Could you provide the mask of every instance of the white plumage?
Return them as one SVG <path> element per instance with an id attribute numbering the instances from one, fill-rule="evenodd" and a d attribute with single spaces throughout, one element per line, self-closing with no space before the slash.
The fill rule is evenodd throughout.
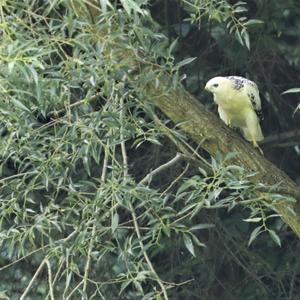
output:
<path id="1" fill-rule="evenodd" d="M 253 82 L 245 78 L 237 76 L 230 76 L 228 77 L 214 77 L 207 82 L 205 89 L 213 93 L 215 102 L 218 106 L 219 116 L 227 125 L 240 128 L 246 140 L 251 141 L 255 147 L 259 147 L 256 142 L 264 139 L 259 122 L 259 119 L 257 115 L 261 109 L 261 102 L 257 85 Z"/>

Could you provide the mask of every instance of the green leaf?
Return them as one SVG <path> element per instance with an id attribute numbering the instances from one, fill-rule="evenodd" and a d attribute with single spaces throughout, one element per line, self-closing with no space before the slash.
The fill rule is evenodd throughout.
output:
<path id="1" fill-rule="evenodd" d="M 289 89 L 285 91 L 282 93 L 281 94 L 281 95 L 291 93 L 299 93 L 300 92 L 300 88 L 293 88 Z"/>
<path id="2" fill-rule="evenodd" d="M 2 291 L 0 291 L 0 299 L 7 300 L 11 299 L 6 295 L 6 290 Z"/>
<path id="3" fill-rule="evenodd" d="M 29 65 L 28 67 L 31 73 L 33 78 L 36 85 L 38 85 L 38 75 L 35 69 L 32 65 Z"/>
<path id="4" fill-rule="evenodd" d="M 110 0 L 100 0 L 100 5 L 103 12 L 104 13 L 108 12 L 107 11 L 107 7 L 113 8 L 112 4 L 108 1 Z"/>
<path id="5" fill-rule="evenodd" d="M 254 222 L 259 222 L 263 219 L 260 217 L 256 217 L 258 218 L 253 218 L 243 219 L 243 221 L 247 222 L 251 222 L 256 223 Z"/>
<path id="6" fill-rule="evenodd" d="M 242 38 L 241 34 L 238 29 L 237 31 L 236 29 L 235 34 L 235 35 L 239 43 L 243 46 L 244 46 L 244 42 Z"/>
<path id="7" fill-rule="evenodd" d="M 248 246 L 250 246 L 252 242 L 256 239 L 259 234 L 263 232 L 262 231 L 261 229 L 264 227 L 262 226 L 258 226 L 260 227 L 256 227 L 252 232 L 249 239 Z"/>
<path id="8" fill-rule="evenodd" d="M 206 247 L 206 245 L 204 243 L 200 242 L 201 241 L 197 238 L 198 237 L 193 234 L 191 234 L 192 239 L 197 246 L 200 247 Z"/>
<path id="9" fill-rule="evenodd" d="M 242 34 L 243 39 L 245 44 L 248 49 L 249 51 L 250 49 L 250 39 L 249 35 L 247 31 L 244 31 Z"/>
<path id="10" fill-rule="evenodd" d="M 23 103 L 18 100 L 14 98 L 10 101 L 16 106 L 16 107 L 23 111 L 26 111 L 30 113 L 31 112 L 30 109 L 27 108 Z"/>
<path id="11" fill-rule="evenodd" d="M 12 61 L 8 63 L 8 73 L 11 74 L 15 65 L 15 61 Z"/>
<path id="12" fill-rule="evenodd" d="M 184 234 L 183 237 L 184 242 L 185 246 L 190 253 L 195 257 L 196 257 L 194 250 L 194 246 L 192 240 L 190 236 L 186 234 Z"/>
<path id="13" fill-rule="evenodd" d="M 162 232 L 163 230 L 164 234 L 166 234 L 167 237 L 170 237 L 171 233 L 170 228 L 167 226 L 163 225 L 162 228 Z"/>
<path id="14" fill-rule="evenodd" d="M 234 4 L 233 5 L 233 6 L 244 5 L 248 4 L 244 1 L 239 1 Z"/>
<path id="15" fill-rule="evenodd" d="M 84 156 L 82 159 L 82 160 L 84 166 L 84 168 L 89 176 L 91 176 L 91 174 L 89 162 L 89 158 L 88 156 Z"/>
<path id="16" fill-rule="evenodd" d="M 249 20 L 242 25 L 246 26 L 250 26 L 253 25 L 262 24 L 265 22 L 257 19 L 251 19 Z"/>
<path id="17" fill-rule="evenodd" d="M 198 224 L 191 227 L 191 230 L 199 230 L 211 228 L 213 228 L 216 226 L 213 224 L 208 224 L 202 223 L 204 224 Z"/>
<path id="18" fill-rule="evenodd" d="M 131 13 L 131 11 L 138 12 L 136 13 L 144 14 L 144 12 L 134 0 L 120 0 L 124 8 L 128 15 L 132 14 Z"/>
<path id="19" fill-rule="evenodd" d="M 272 230 L 268 230 L 269 233 L 271 237 L 276 244 L 281 247 L 281 241 L 279 237 L 276 233 L 276 232 Z"/>
<path id="20" fill-rule="evenodd" d="M 175 47 L 178 43 L 178 38 L 176 38 L 171 44 L 168 50 L 168 55 L 170 56 L 172 53 Z"/>
<path id="21" fill-rule="evenodd" d="M 195 57 L 190 57 L 188 58 L 187 58 L 183 60 L 176 64 L 176 68 L 179 68 L 192 62 L 197 58 Z"/>
<path id="22" fill-rule="evenodd" d="M 248 9 L 247 8 L 242 6 L 239 6 L 234 9 L 234 13 L 239 13 L 248 11 Z"/>
<path id="23" fill-rule="evenodd" d="M 111 222 L 111 229 L 113 233 L 114 233 L 117 228 L 119 224 L 119 216 L 117 212 L 113 215 Z"/>
<path id="24" fill-rule="evenodd" d="M 119 295 L 121 295 L 121 294 L 128 286 L 131 282 L 132 281 L 126 281 L 122 283 L 121 288 L 119 292 Z"/>

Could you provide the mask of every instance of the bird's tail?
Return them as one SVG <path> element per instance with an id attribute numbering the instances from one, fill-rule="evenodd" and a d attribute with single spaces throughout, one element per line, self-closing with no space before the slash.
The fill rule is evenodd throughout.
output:
<path id="1" fill-rule="evenodd" d="M 255 140 L 258 141 L 262 141 L 264 138 L 261 128 L 259 123 L 257 123 L 256 129 L 254 135 Z M 247 127 L 243 127 L 242 130 L 244 136 L 246 140 L 251 141 L 252 141 L 252 139 L 251 134 L 248 128 Z"/>

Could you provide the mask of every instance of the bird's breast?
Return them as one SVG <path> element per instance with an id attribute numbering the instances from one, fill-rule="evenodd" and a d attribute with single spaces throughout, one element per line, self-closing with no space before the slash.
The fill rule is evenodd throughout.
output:
<path id="1" fill-rule="evenodd" d="M 219 105 L 222 109 L 227 111 L 228 113 L 233 114 L 238 114 L 242 112 L 243 110 L 248 109 L 249 105 L 248 101 L 244 98 L 246 97 L 242 97 L 239 95 L 232 95 L 234 96 L 229 95 L 225 95 L 225 97 L 221 97 L 216 95 L 214 98 L 215 103 Z"/>

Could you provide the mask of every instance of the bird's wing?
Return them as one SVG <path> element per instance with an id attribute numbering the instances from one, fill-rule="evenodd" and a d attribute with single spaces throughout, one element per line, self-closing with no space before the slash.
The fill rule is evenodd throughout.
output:
<path id="1" fill-rule="evenodd" d="M 230 125 L 230 119 L 227 114 L 225 110 L 223 110 L 221 106 L 218 106 L 218 112 L 221 119 L 226 125 Z"/>
<path id="2" fill-rule="evenodd" d="M 261 102 L 257 85 L 254 82 L 242 77 L 236 76 L 228 76 L 230 77 L 226 77 L 232 82 L 232 85 L 233 89 L 243 91 L 247 96 L 252 107 L 257 113 L 259 116 L 261 113 Z"/>

